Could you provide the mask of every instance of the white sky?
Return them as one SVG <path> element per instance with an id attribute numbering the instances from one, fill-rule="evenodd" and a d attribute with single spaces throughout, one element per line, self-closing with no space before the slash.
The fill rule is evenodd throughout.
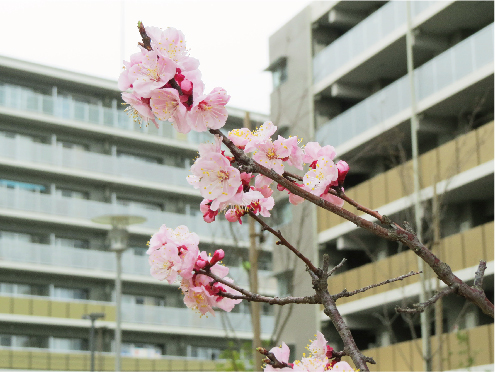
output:
<path id="1" fill-rule="evenodd" d="M 200 60 L 200 67 L 207 92 L 217 86 L 224 87 L 231 96 L 230 106 L 269 114 L 269 95 L 272 89 L 271 74 L 263 71 L 268 65 L 268 37 L 306 6 L 309 0 L 287 1 L 269 1 L 240 0 L 218 1 L 125 0 L 124 19 L 125 52 L 121 54 L 121 25 L 123 1 L 115 0 L 94 1 L 90 0 L 0 0 L 0 55 L 12 57 L 83 73 L 116 80 L 122 68 L 122 55 L 128 60 L 130 55 L 138 51 L 136 44 L 140 40 L 136 25 L 139 19 L 146 25 L 161 27 L 174 27 L 184 32 L 190 55 Z"/>

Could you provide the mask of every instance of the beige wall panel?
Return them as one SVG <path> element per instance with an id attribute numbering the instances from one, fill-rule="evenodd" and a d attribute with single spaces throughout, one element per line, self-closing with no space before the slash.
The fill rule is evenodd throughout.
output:
<path id="1" fill-rule="evenodd" d="M 12 351 L 10 350 L 0 350 L 0 368 L 11 368 L 11 355 Z"/>
<path id="2" fill-rule="evenodd" d="M 212 361 L 206 360 L 202 361 L 201 362 L 201 369 L 199 370 L 206 371 L 215 371 L 216 369 L 216 363 Z"/>
<path id="3" fill-rule="evenodd" d="M 454 140 L 446 143 L 439 147 L 438 146 L 439 164 L 439 171 L 441 180 L 445 180 L 449 179 L 458 173 L 458 162 L 456 145 L 456 141 Z"/>
<path id="4" fill-rule="evenodd" d="M 484 225 L 483 228 L 484 241 L 486 258 L 487 261 L 493 261 L 494 259 L 494 222 L 491 222 Z"/>
<path id="5" fill-rule="evenodd" d="M 469 230 L 462 233 L 464 258 L 466 266 L 467 267 L 478 265 L 480 260 L 484 259 L 483 232 L 483 226 L 479 226 Z"/>
<path id="6" fill-rule="evenodd" d="M 89 355 L 71 354 L 69 354 L 69 370 L 74 371 L 78 371 L 89 370 Z"/>
<path id="7" fill-rule="evenodd" d="M 171 360 L 171 370 L 174 371 L 183 371 L 187 370 L 187 366 L 185 360 L 179 360 L 181 359 L 173 360 L 175 359 Z"/>
<path id="8" fill-rule="evenodd" d="M 413 365 L 411 354 L 411 342 L 403 342 L 394 345 L 396 349 L 396 363 L 397 371 L 412 371 Z"/>
<path id="9" fill-rule="evenodd" d="M 347 271 L 345 274 L 346 276 L 345 281 L 346 287 L 349 292 L 355 290 L 359 288 L 360 280 L 360 275 L 359 268 L 358 268 Z M 357 297 L 357 296 L 352 296 L 352 301 L 358 298 Z"/>
<path id="10" fill-rule="evenodd" d="M 472 130 L 464 135 L 460 136 L 456 139 L 457 151 L 458 151 L 459 169 L 462 172 L 470 169 L 476 167 L 479 163 L 479 158 L 477 146 L 477 138 L 476 131 Z"/>
<path id="11" fill-rule="evenodd" d="M 140 359 L 137 359 L 137 370 L 140 371 L 153 371 L 154 369 L 153 362 L 155 361 L 151 359 L 138 358 Z"/>
<path id="12" fill-rule="evenodd" d="M 52 301 L 51 304 L 51 315 L 52 317 L 63 318 L 67 318 L 68 316 L 68 303 L 59 301 Z"/>
<path id="13" fill-rule="evenodd" d="M 155 370 L 158 371 L 172 371 L 171 366 L 171 360 L 164 359 L 160 359 L 155 361 Z"/>
<path id="14" fill-rule="evenodd" d="M 125 371 L 137 371 L 138 369 L 137 363 L 137 358 L 122 358 L 122 370 Z"/>
<path id="15" fill-rule="evenodd" d="M 355 187 L 356 191 L 356 198 L 355 200 L 360 204 L 368 208 L 370 208 L 371 204 L 371 196 L 370 183 L 371 182 L 367 181 L 362 183 Z M 359 214 L 364 214 L 361 212 L 359 212 Z"/>
<path id="16" fill-rule="evenodd" d="M 116 311 L 115 306 L 111 305 L 104 305 L 104 306 L 101 311 L 105 313 L 105 320 L 110 321 L 115 321 L 115 317 Z"/>
<path id="17" fill-rule="evenodd" d="M 385 173 L 381 173 L 370 180 L 371 203 L 370 208 L 376 209 L 386 204 L 387 204 L 387 185 Z"/>
<path id="18" fill-rule="evenodd" d="M 37 299 L 32 299 L 32 303 L 33 315 L 40 316 L 50 316 L 50 300 L 41 299 L 35 298 Z"/>
<path id="19" fill-rule="evenodd" d="M 373 266 L 375 274 L 375 279 L 377 283 L 384 281 L 391 278 L 390 269 L 390 260 L 387 256 L 387 258 L 377 261 Z M 381 293 L 390 290 L 390 284 L 386 284 L 378 287 L 374 289 L 374 294 Z"/>
<path id="20" fill-rule="evenodd" d="M 0 313 L 12 313 L 13 299 L 12 297 L 2 297 L 4 296 L 0 297 Z"/>
<path id="21" fill-rule="evenodd" d="M 81 319 L 83 315 L 87 314 L 87 310 L 85 305 L 84 303 L 76 302 L 70 302 L 68 303 L 69 309 L 69 318 L 80 319 Z"/>
<path id="22" fill-rule="evenodd" d="M 23 315 L 31 315 L 31 300 L 30 298 L 26 298 L 14 297 L 13 300 L 13 312 L 14 314 Z"/>
<path id="23" fill-rule="evenodd" d="M 397 167 L 385 172 L 385 176 L 387 181 L 387 188 L 388 194 L 387 198 L 389 202 L 395 201 L 395 200 L 399 199 L 404 196 L 402 180 L 401 179 L 401 175 L 399 171 L 398 167 Z"/>
<path id="24" fill-rule="evenodd" d="M 14 351 L 12 355 L 12 368 L 15 369 L 29 369 L 30 367 L 30 356 L 31 352 L 25 351 Z"/>
<path id="25" fill-rule="evenodd" d="M 494 363 L 494 325 L 492 324 L 487 326 L 488 331 L 489 335 L 488 339 L 489 343 L 489 344 L 488 351 L 489 349 L 491 363 Z"/>
<path id="26" fill-rule="evenodd" d="M 412 366 L 412 371 L 424 371 L 423 364 L 422 351 L 422 343 L 421 339 L 417 339 L 409 342 L 408 342 L 411 346 L 411 350 L 412 360 L 411 358 Z"/>
<path id="27" fill-rule="evenodd" d="M 31 357 L 31 363 L 32 369 L 43 370 L 49 369 L 50 367 L 50 353 L 48 352 L 32 352 Z"/>
<path id="28" fill-rule="evenodd" d="M 341 292 L 345 287 L 346 289 L 345 281 L 346 273 L 341 273 L 343 274 L 335 274 L 331 276 L 328 280 L 329 286 L 329 291 L 331 294 L 335 294 Z M 338 304 L 342 304 L 346 302 L 346 298 L 342 298 L 338 300 Z"/>
<path id="29" fill-rule="evenodd" d="M 477 138 L 479 150 L 480 164 L 484 163 L 488 161 L 493 160 L 494 156 L 494 121 L 481 127 L 477 129 Z"/>
<path id="30" fill-rule="evenodd" d="M 359 276 L 359 288 L 362 288 L 368 286 L 377 282 L 375 276 L 375 268 L 372 262 L 359 268 L 360 273 Z M 368 296 L 374 295 L 376 292 L 374 288 L 369 290 L 356 296 L 352 297 L 356 299 L 361 298 Z"/>
<path id="31" fill-rule="evenodd" d="M 50 366 L 51 370 L 68 370 L 68 359 L 66 354 L 56 353 L 51 353 L 50 358 Z"/>
<path id="32" fill-rule="evenodd" d="M 391 346 L 382 347 L 378 349 L 380 358 L 379 371 L 395 371 L 397 370 L 395 364 L 395 356 L 396 358 L 393 348 L 392 344 Z M 377 363 L 378 365 L 378 360 Z"/>
<path id="33" fill-rule="evenodd" d="M 451 268 L 454 271 L 464 268 L 465 266 L 462 253 L 460 254 L 463 248 L 461 234 L 457 234 L 444 238 L 441 242 L 443 251 L 445 254 L 445 258 L 444 260 Z"/>
<path id="34" fill-rule="evenodd" d="M 105 371 L 114 371 L 115 369 L 115 357 L 111 356 L 107 356 L 105 355 L 103 360 L 103 364 L 102 369 Z"/>
<path id="35" fill-rule="evenodd" d="M 439 180 L 438 167 L 438 162 L 437 149 L 434 149 L 427 152 L 419 157 L 419 163 L 421 179 L 421 187 L 424 188 L 433 185 L 433 176 L 435 176 L 438 183 Z"/>
<path id="36" fill-rule="evenodd" d="M 469 337 L 469 333 L 465 330 L 448 334 L 448 341 L 450 354 L 449 361 L 449 369 L 466 369 L 469 365 L 469 343 L 468 341 Z"/>
<path id="37" fill-rule="evenodd" d="M 471 329 L 468 331 L 469 337 L 469 353 L 472 358 L 474 358 L 474 365 L 482 365 L 489 364 L 493 363 L 493 359 L 491 359 L 490 336 L 489 327 L 488 325 L 482 326 Z"/>

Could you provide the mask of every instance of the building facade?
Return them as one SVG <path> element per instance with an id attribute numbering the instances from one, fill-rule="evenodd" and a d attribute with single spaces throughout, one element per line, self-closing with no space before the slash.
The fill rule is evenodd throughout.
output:
<path id="1" fill-rule="evenodd" d="M 92 222 L 95 217 L 111 214 L 127 214 L 145 217 L 147 222 L 129 227 L 129 249 L 123 253 L 122 366 L 123 370 L 214 370 L 223 350 L 230 348 L 238 349 L 252 338 L 249 307 L 241 304 L 230 314 L 218 312 L 216 316 L 203 317 L 184 306 L 178 286 L 160 282 L 150 276 L 146 253 L 148 239 L 163 223 L 172 228 L 183 224 L 200 236 L 200 249 L 211 252 L 220 247 L 226 251 L 225 264 L 231 268 L 229 275 L 241 285 L 248 286 L 248 275 L 241 266 L 248 256 L 248 228 L 229 225 L 225 219 L 206 225 L 199 209 L 200 195 L 188 185 L 186 179 L 200 143 L 211 139 L 204 133 L 179 134 L 167 123 L 161 123 L 160 128 L 140 126 L 124 113 L 116 82 L 8 58 L 0 58 L 0 369 L 73 370 L 89 370 L 88 340 L 90 321 L 82 318 L 86 313 L 105 312 L 105 318 L 96 321 L 96 370 L 114 370 L 115 288 L 116 253 L 109 251 L 107 236 L 110 227 Z M 261 247 L 259 268 L 261 291 L 273 295 L 277 289 L 271 277 L 271 251 L 268 242 Z M 275 320 L 270 307 L 263 307 L 261 319 L 263 338 L 269 338 Z M 242 127 L 245 112 L 229 107 L 228 127 Z M 264 116 L 251 113 L 250 118 L 258 125 L 267 120 Z"/>
<path id="2" fill-rule="evenodd" d="M 271 97 L 272 117 L 293 136 L 304 132 L 307 138 L 336 148 L 337 158 L 347 161 L 351 167 L 345 183 L 346 194 L 361 204 L 388 216 L 399 223 L 407 221 L 414 225 L 414 199 L 411 134 L 412 93 L 415 97 L 418 119 L 418 152 L 423 241 L 464 281 L 472 284 L 480 258 L 488 261 L 483 288 L 493 302 L 494 241 L 493 220 L 494 191 L 493 128 L 494 53 L 493 2 L 435 1 L 409 2 L 413 37 L 414 85 L 410 84 L 406 60 L 407 1 L 334 1 L 312 3 L 270 37 L 270 69 L 274 78 L 274 89 Z M 423 370 L 420 317 L 396 315 L 395 307 L 418 303 L 421 286 L 419 276 L 413 276 L 402 281 L 378 287 L 355 296 L 339 299 L 337 305 L 355 338 L 359 348 L 379 363 L 370 370 Z M 417 257 L 401 245 L 381 240 L 337 216 L 323 210 L 312 212 L 317 222 L 312 247 L 317 257 L 327 253 L 335 266 L 345 257 L 348 262 L 329 279 L 330 292 L 350 291 L 418 270 Z M 433 370 L 451 370 L 471 368 L 493 369 L 493 320 L 459 296 L 450 295 L 430 309 L 430 338 Z M 297 356 L 301 355 L 307 342 L 319 328 L 335 348 L 341 350 L 343 346 L 330 320 L 317 308 L 318 317 L 314 319 L 314 310 L 308 307 L 295 318 L 291 318 L 281 338 L 293 346 Z M 308 274 L 293 290 L 294 295 L 307 295 L 312 288 Z M 433 293 L 440 286 L 431 270 L 426 267 L 426 289 Z M 298 206 L 293 208 L 292 230 L 299 225 Z M 344 205 L 346 209 L 359 214 L 352 206 Z M 300 267 L 293 272 L 304 274 L 304 268 Z M 284 270 L 275 265 L 275 272 Z"/>

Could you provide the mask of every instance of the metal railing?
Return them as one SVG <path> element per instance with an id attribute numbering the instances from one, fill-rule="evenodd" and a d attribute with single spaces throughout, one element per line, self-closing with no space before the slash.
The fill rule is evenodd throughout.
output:
<path id="1" fill-rule="evenodd" d="M 494 28 L 493 23 L 439 55 L 415 70 L 416 97 L 418 104 L 424 99 L 458 81 L 469 74 L 478 70 L 494 61 Z M 334 146 L 340 145 L 371 128 L 376 126 L 395 115 L 410 107 L 410 92 L 408 76 L 405 76 L 398 80 L 349 109 L 326 123 L 317 131 L 316 138 L 323 145 L 330 144 Z"/>

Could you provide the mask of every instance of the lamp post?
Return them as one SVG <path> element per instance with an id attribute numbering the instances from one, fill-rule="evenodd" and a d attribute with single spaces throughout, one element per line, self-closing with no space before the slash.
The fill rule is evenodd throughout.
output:
<path id="1" fill-rule="evenodd" d="M 95 320 L 105 317 L 105 313 L 91 313 L 89 314 L 83 315 L 82 319 L 90 319 L 91 321 L 90 336 L 89 340 L 91 356 L 90 367 L 90 371 L 93 372 L 95 371 Z"/>
<path id="2" fill-rule="evenodd" d="M 114 336 L 115 344 L 115 372 L 121 372 L 121 345 L 122 341 L 121 336 L 121 304 L 122 284 L 121 280 L 122 272 L 122 266 L 121 262 L 122 258 L 122 254 L 127 248 L 128 235 L 127 226 L 145 222 L 146 218 L 140 216 L 122 215 L 105 215 L 91 219 L 93 222 L 103 224 L 108 224 L 112 225 L 112 228 L 108 234 L 108 239 L 110 242 L 110 249 L 116 253 L 116 278 L 115 283 L 116 305 L 116 323 Z"/>

